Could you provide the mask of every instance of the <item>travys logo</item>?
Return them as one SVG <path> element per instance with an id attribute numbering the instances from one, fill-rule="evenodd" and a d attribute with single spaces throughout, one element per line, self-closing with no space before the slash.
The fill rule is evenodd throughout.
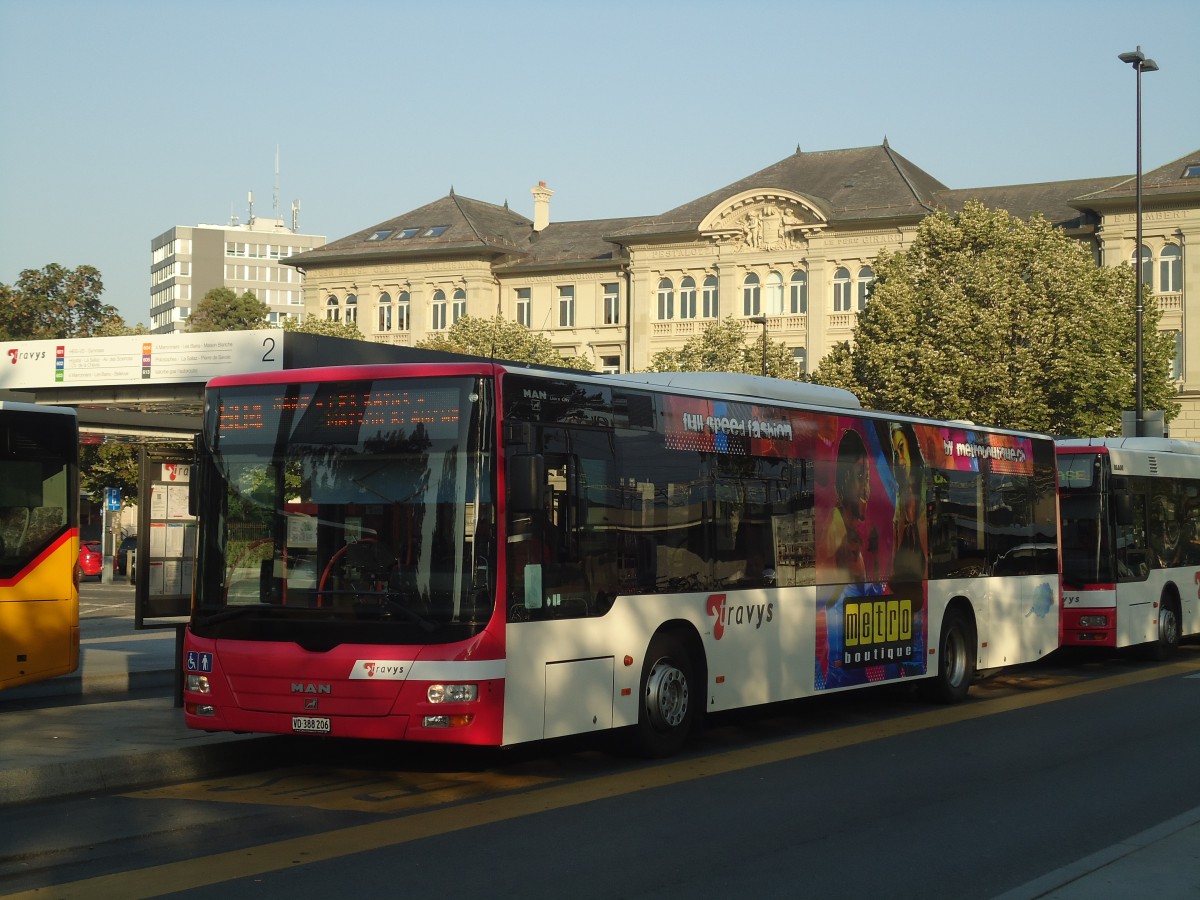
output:
<path id="1" fill-rule="evenodd" d="M 706 611 L 713 621 L 713 634 L 715 640 L 721 640 L 727 627 L 753 626 L 756 630 L 773 621 L 773 602 L 729 604 L 725 593 L 711 595 L 707 598 Z"/>
<path id="2" fill-rule="evenodd" d="M 407 677 L 410 661 L 386 660 L 356 660 L 350 675 L 350 679 L 403 680 Z"/>
<path id="3" fill-rule="evenodd" d="M 46 350 L 32 351 L 22 351 L 17 348 L 8 348 L 7 353 L 11 364 L 15 365 L 20 361 L 35 361 L 40 360 L 46 357 Z"/>

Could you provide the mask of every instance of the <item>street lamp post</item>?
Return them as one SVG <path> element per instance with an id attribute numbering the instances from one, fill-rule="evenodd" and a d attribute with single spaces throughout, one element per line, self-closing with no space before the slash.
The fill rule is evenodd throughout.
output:
<path id="1" fill-rule="evenodd" d="M 1143 263 L 1142 252 L 1143 235 L 1142 226 L 1142 101 L 1141 78 L 1143 72 L 1157 71 L 1159 67 L 1153 60 L 1147 59 L 1138 44 L 1136 51 L 1119 54 L 1120 61 L 1132 65 L 1136 72 L 1136 221 L 1135 272 L 1136 278 L 1135 385 L 1135 436 L 1144 437 L 1143 356 L 1143 324 L 1144 308 L 1142 278 Z"/>
<path id="2" fill-rule="evenodd" d="M 761 372 L 764 377 L 768 375 L 767 362 L 767 317 L 764 315 L 750 316 L 748 321 L 762 326 L 762 353 Z"/>

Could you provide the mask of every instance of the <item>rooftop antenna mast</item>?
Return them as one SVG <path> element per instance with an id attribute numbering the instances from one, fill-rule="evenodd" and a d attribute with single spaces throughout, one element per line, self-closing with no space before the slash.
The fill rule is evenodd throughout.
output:
<path id="1" fill-rule="evenodd" d="M 276 220 L 280 219 L 280 166 L 279 145 L 277 144 L 275 155 L 275 166 L 273 190 L 273 216 Z"/>
<path id="2" fill-rule="evenodd" d="M 254 221 L 253 204 L 254 202 L 253 191 L 248 191 L 248 203 L 249 207 L 248 214 L 248 224 L 252 224 Z"/>
<path id="3" fill-rule="evenodd" d="M 294 200 L 291 205 L 292 215 L 292 231 L 298 233 L 298 218 L 300 207 L 300 200 Z"/>

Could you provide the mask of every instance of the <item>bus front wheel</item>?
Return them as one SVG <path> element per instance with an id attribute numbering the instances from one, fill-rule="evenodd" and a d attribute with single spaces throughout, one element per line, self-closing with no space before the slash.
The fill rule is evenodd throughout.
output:
<path id="1" fill-rule="evenodd" d="M 1158 612 L 1158 638 L 1151 642 L 1148 649 L 1150 658 L 1157 660 L 1165 660 L 1171 657 L 1178 648 L 1180 640 L 1180 622 L 1178 608 L 1172 600 L 1165 598 L 1160 601 Z"/>
<path id="2" fill-rule="evenodd" d="M 975 645 L 974 630 L 967 616 L 957 609 L 949 609 L 943 619 L 937 654 L 938 673 L 934 677 L 921 682 L 922 693 L 927 700 L 945 704 L 960 702 L 966 698 L 975 673 Z"/>
<path id="3" fill-rule="evenodd" d="M 693 666 L 687 652 L 677 640 L 669 636 L 659 636 L 652 640 L 643 665 L 637 734 L 637 748 L 644 756 L 661 757 L 675 753 L 683 746 L 692 729 L 696 716 L 696 696 Z"/>

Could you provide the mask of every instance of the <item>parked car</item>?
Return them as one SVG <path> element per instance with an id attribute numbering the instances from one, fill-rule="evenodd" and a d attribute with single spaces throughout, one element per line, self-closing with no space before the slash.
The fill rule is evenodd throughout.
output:
<path id="1" fill-rule="evenodd" d="M 78 559 L 78 572 L 80 581 L 90 577 L 100 581 L 103 567 L 103 559 L 100 542 L 92 540 L 81 541 Z"/>
<path id="2" fill-rule="evenodd" d="M 113 557 L 113 576 L 115 581 L 119 578 L 128 576 L 129 583 L 135 583 L 136 567 L 136 559 L 137 539 L 135 535 L 123 539 Z M 129 558 L 132 553 L 134 562 L 132 566 L 129 565 Z"/>

